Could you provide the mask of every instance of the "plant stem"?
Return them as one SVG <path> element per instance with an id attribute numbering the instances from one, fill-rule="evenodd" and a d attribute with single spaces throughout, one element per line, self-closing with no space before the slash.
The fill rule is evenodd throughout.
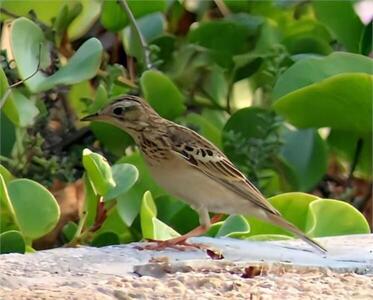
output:
<path id="1" fill-rule="evenodd" d="M 139 40 L 141 45 L 142 53 L 144 64 L 146 69 L 151 69 L 152 67 L 150 57 L 150 52 L 147 44 L 137 24 L 134 16 L 128 5 L 127 1 L 125 0 L 118 1 L 117 3 L 123 8 L 123 9 L 126 13 L 129 19 L 134 31 L 136 34 Z"/>

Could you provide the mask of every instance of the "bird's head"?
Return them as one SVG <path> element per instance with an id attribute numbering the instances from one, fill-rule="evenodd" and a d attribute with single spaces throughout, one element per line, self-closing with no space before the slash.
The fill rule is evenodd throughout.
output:
<path id="1" fill-rule="evenodd" d="M 130 95 L 125 95 L 119 97 L 95 114 L 89 115 L 81 119 L 81 121 L 100 121 L 111 124 L 124 130 L 131 134 L 138 132 L 147 127 L 152 126 L 154 119 L 160 119 L 159 115 L 155 112 L 147 102 L 139 97 Z"/>

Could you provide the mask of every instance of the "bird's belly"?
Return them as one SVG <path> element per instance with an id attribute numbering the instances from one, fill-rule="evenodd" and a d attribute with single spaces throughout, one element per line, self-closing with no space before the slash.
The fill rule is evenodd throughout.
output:
<path id="1" fill-rule="evenodd" d="M 250 202 L 229 190 L 220 184 L 211 179 L 199 171 L 191 167 L 186 168 L 184 167 L 179 168 L 175 163 L 172 168 L 165 165 L 161 167 L 155 166 L 149 166 L 152 174 L 159 185 L 163 187 L 167 192 L 174 196 L 183 200 L 189 204 L 194 208 L 205 207 L 208 211 L 220 213 L 233 214 L 242 213 L 242 207 L 246 207 L 246 211 L 250 206 Z"/>

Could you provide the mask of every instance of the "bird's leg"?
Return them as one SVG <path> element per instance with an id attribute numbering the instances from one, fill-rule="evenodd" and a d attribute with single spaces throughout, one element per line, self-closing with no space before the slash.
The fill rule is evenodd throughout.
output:
<path id="1" fill-rule="evenodd" d="M 173 248 L 181 250 L 185 250 L 177 246 L 183 246 L 200 249 L 206 249 L 206 246 L 201 244 L 194 244 L 186 242 L 188 238 L 199 236 L 207 232 L 210 227 L 210 225 L 220 221 L 223 216 L 221 213 L 212 217 L 211 223 L 206 210 L 206 214 L 204 212 L 200 212 L 200 219 L 201 225 L 197 227 L 189 232 L 181 236 L 171 239 L 163 241 L 153 240 L 149 241 L 156 243 L 151 245 L 147 245 L 140 248 L 148 250 L 162 250 L 166 248 Z M 208 217 L 208 221 L 205 220 L 207 220 Z M 207 213 L 207 218 L 206 217 Z"/>

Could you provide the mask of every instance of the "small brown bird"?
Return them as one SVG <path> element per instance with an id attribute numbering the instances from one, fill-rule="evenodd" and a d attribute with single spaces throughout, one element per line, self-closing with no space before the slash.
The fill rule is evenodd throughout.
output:
<path id="1" fill-rule="evenodd" d="M 207 231 L 211 224 L 208 212 L 223 214 L 236 214 L 251 215 L 279 226 L 291 232 L 320 251 L 327 252 L 324 248 L 282 217 L 280 213 L 268 202 L 262 194 L 232 163 L 220 150 L 207 140 L 192 130 L 165 119 L 156 113 L 147 102 L 138 97 L 125 95 L 119 98 L 97 113 L 83 118 L 82 121 L 100 121 L 112 124 L 120 128 L 132 136 L 141 151 L 154 178 L 161 186 L 173 196 L 183 199 L 199 214 L 200 226 L 185 235 L 167 241 L 159 242 L 160 247 L 172 246 L 185 243 L 187 238 L 202 234 Z M 220 217 L 214 217 L 213 222 L 217 221 Z"/>

